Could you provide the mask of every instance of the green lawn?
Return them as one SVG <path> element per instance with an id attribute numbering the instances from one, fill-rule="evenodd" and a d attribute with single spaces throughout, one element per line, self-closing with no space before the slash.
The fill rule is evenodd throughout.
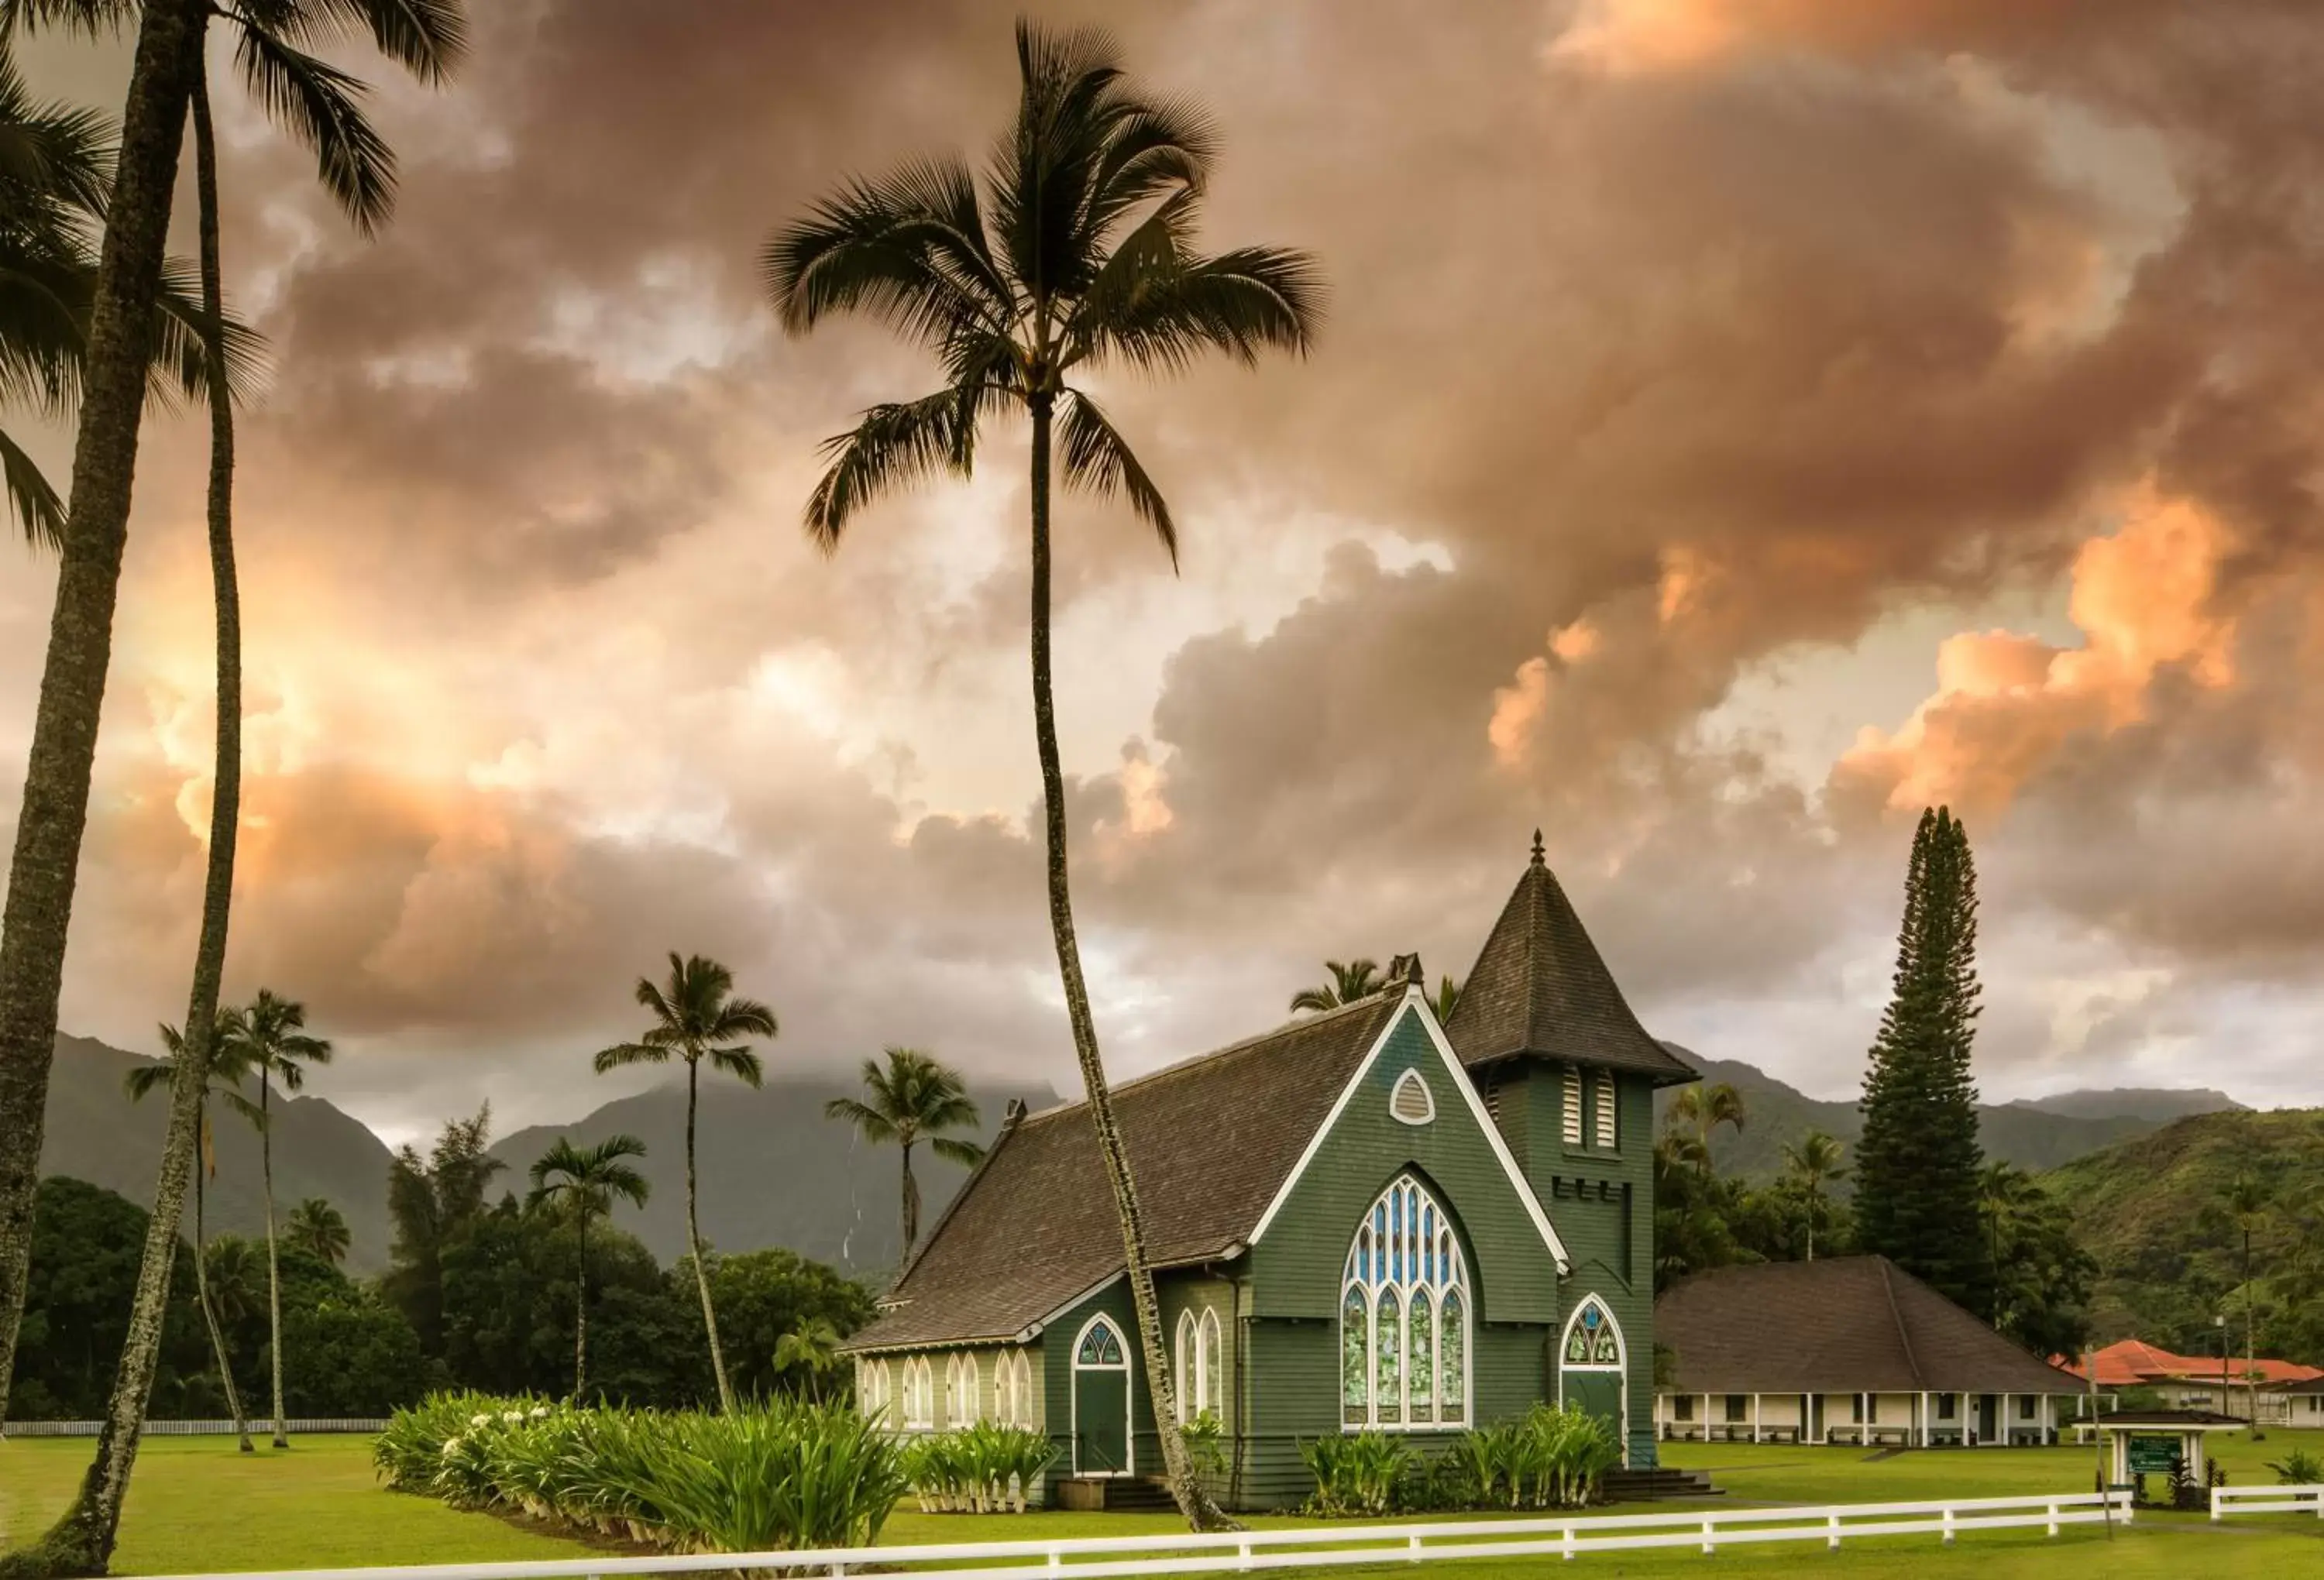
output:
<path id="1" fill-rule="evenodd" d="M 227 1438 L 149 1440 L 133 1487 L 115 1570 L 130 1574 L 550 1557 L 582 1553 L 581 1544 L 375 1487 L 364 1438 L 309 1438 L 286 1455 L 240 1456 Z M 2324 1520 L 2291 1517 L 2248 1518 L 2216 1527 L 2201 1517 L 2142 1515 L 2127 1533 L 2075 1529 L 2052 1541 L 2034 1532 L 1969 1533 L 1950 1551 L 1931 1537 L 1850 1544 L 1835 1556 L 1800 1544 L 1722 1550 L 1712 1571 L 1695 1552 L 1590 1555 L 1578 1573 L 1627 1576 L 1794 1574 L 1807 1562 L 1833 1575 L 2052 1580 L 2060 1564 L 2103 1565 L 2107 1580 L 2138 1580 L 2146 1576 L 2324 1575 Z M 1899 1501 L 2063 1491 L 2089 1486 L 2096 1465 L 2093 1450 L 1939 1450 L 1867 1462 L 1860 1450 L 1697 1443 L 1664 1446 L 1670 1463 L 1710 1469 L 1736 1504 Z M 32 1538 L 63 1507 L 88 1457 L 88 1439 L 0 1442 L 0 1538 L 12 1544 Z M 1172 1516 L 1038 1512 L 1020 1517 L 928 1516 L 905 1507 L 891 1519 L 882 1539 L 901 1544 L 1175 1531 Z M 2260 1446 L 2240 1437 L 2212 1445 L 2238 1485 L 2271 1481 L 2261 1463 L 2318 1434 L 2276 1433 Z M 1460 1580 L 1513 1580 L 1543 1573 L 1545 1559 L 1458 1565 Z M 1266 1528 L 1298 1522 L 1263 1518 Z"/>

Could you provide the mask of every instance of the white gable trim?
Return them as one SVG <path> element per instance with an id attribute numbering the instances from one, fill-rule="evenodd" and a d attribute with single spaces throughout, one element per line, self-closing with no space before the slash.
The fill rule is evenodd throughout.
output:
<path id="1" fill-rule="evenodd" d="M 1406 987 L 1405 1009 L 1417 1008 L 1422 1023 L 1446 1070 L 1517 1193 L 1562 1276 L 1571 1274 L 1571 1262 L 1565 1247 L 1485 1107 L 1474 1084 L 1451 1048 L 1422 990 L 1416 985 Z M 1355 1096 L 1404 1016 L 1402 1010 L 1390 1017 L 1269 1203 L 1249 1239 L 1253 1245 L 1262 1240 L 1274 1220 L 1320 1151 L 1324 1140 Z"/>

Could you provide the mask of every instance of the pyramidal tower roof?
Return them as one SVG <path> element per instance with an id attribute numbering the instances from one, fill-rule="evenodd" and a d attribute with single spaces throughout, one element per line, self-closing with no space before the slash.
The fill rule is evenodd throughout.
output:
<path id="1" fill-rule="evenodd" d="M 1628 1005 L 1555 876 L 1547 868 L 1539 831 L 1536 831 L 1531 858 L 1460 992 L 1445 1032 L 1456 1053 L 1470 1067 L 1526 1054 L 1648 1074 L 1659 1085 L 1683 1084 L 1698 1079 L 1696 1072 L 1646 1032 Z"/>

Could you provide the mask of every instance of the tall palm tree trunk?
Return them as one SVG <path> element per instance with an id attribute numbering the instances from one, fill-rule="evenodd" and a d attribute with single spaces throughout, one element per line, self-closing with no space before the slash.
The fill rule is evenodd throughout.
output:
<path id="1" fill-rule="evenodd" d="M 911 1164 L 912 1140 L 908 1137 L 902 1141 L 899 1148 L 901 1158 L 901 1224 L 904 1259 L 908 1259 L 916 1244 L 920 1204 L 919 1194 Z"/>
<path id="2" fill-rule="evenodd" d="M 577 1239 L 576 1274 L 576 1313 L 575 1406 L 585 1404 L 586 1320 L 586 1231 L 587 1213 L 585 1207 L 578 1207 L 576 1213 Z"/>
<path id="3" fill-rule="evenodd" d="M 211 429 L 211 449 L 207 502 L 208 537 L 215 600 L 217 691 L 212 806 L 204 897 L 187 1024 L 215 1026 L 227 939 L 239 816 L 241 682 L 239 602 L 231 521 L 234 437 L 231 400 L 223 357 L 217 354 L 224 340 L 216 146 L 204 69 L 195 74 L 189 97 L 195 135 L 198 219 L 198 264 L 210 354 L 206 357 Z M 242 1452 L 253 1452 L 244 1410 L 208 1289 L 205 1256 L 198 1226 L 196 1264 L 205 1312 L 218 1346 L 221 1373 Z"/>
<path id="4" fill-rule="evenodd" d="M 686 1136 L 687 1199 L 687 1222 L 689 1253 L 693 1261 L 721 1410 L 730 1414 L 735 1406 L 724 1360 L 711 1290 L 698 1232 L 696 1209 L 697 1193 L 696 1144 L 698 1059 L 688 1056 L 688 1099 Z"/>
<path id="5" fill-rule="evenodd" d="M 207 1281 L 205 1213 L 205 1182 L 209 1171 L 210 1132 L 206 1111 L 198 1120 L 198 1143 L 195 1160 L 193 1254 L 198 1301 L 211 1344 L 230 1415 L 234 1420 L 242 1453 L 253 1451 L 228 1351 Z"/>
<path id="6" fill-rule="evenodd" d="M 288 1448 L 283 1395 L 282 1337 L 278 1243 L 271 1162 L 270 1070 L 261 1067 L 261 1116 L 262 1170 L 268 1259 L 270 1342 L 273 1427 L 272 1447 Z"/>
<path id="7" fill-rule="evenodd" d="M 29 1263 L 32 1213 L 65 951 L 104 693 L 165 240 L 189 97 L 201 67 L 206 0 L 149 0 L 142 11 L 87 345 L 67 523 L 51 623 L 0 926 L 0 1134 L 9 1139 L 0 1149 L 0 1420 L 5 1420 Z M 189 1132 L 173 1169 L 164 1166 L 161 1196 L 181 1190 Z M 178 1225 L 174 1204 L 161 1240 L 163 1282 Z M 92 1552 L 99 1565 L 111 1550 L 110 1527 Z"/>
<path id="8" fill-rule="evenodd" d="M 1079 956 L 1070 902 L 1065 811 L 1052 693 L 1050 504 L 1053 396 L 1040 390 L 1032 397 L 1030 643 L 1035 724 L 1044 796 L 1049 911 L 1069 1020 L 1093 1123 L 1122 1228 L 1124 1257 L 1167 1485 L 1182 1514 L 1196 1532 L 1233 1525 L 1202 1487 L 1178 1428 L 1157 1294 L 1148 1263 L 1142 1218 L 1124 1146 L 1113 1113 Z"/>

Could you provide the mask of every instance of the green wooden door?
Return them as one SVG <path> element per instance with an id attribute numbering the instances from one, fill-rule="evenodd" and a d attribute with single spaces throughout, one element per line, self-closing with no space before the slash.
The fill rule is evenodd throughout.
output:
<path id="1" fill-rule="evenodd" d="M 1074 1352 L 1072 1383 L 1073 1393 L 1074 1473 L 1082 1475 L 1111 1475 L 1130 1472 L 1130 1372 L 1123 1338 L 1110 1319 L 1102 1316 L 1093 1318 L 1079 1337 Z"/>
<path id="2" fill-rule="evenodd" d="M 1563 1376 L 1564 1398 L 1567 1406 L 1577 1408 L 1606 1422 L 1616 1445 L 1627 1447 L 1627 1428 L 1622 1417 L 1622 1374 L 1601 1371 L 1569 1371 Z"/>

